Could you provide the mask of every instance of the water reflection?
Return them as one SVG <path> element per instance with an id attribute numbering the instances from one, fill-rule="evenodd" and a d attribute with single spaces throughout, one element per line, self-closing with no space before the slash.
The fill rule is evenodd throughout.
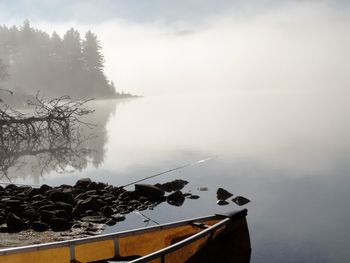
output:
<path id="1" fill-rule="evenodd" d="M 81 172 L 88 167 L 90 163 L 97 168 L 102 164 L 105 157 L 105 146 L 107 139 L 106 125 L 111 115 L 114 114 L 118 102 L 111 100 L 109 101 L 97 101 L 90 103 L 89 107 L 98 109 L 83 120 L 95 125 L 92 126 L 80 125 L 78 129 L 71 130 L 64 134 L 51 133 L 49 129 L 42 130 L 39 138 L 23 137 L 16 137 L 16 141 L 10 138 L 0 141 L 0 181 L 6 183 L 15 181 L 19 182 L 29 176 L 33 184 L 39 184 L 44 176 L 53 172 L 62 174 L 66 174 L 75 171 Z"/>

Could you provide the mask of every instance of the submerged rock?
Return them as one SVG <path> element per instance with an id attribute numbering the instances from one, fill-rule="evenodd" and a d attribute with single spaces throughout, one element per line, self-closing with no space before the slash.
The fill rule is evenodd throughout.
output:
<path id="1" fill-rule="evenodd" d="M 250 202 L 250 200 L 242 196 L 237 196 L 231 200 L 233 201 L 233 202 L 240 206 L 244 205 Z"/>
<path id="2" fill-rule="evenodd" d="M 218 200 L 216 203 L 221 206 L 226 205 L 230 204 L 226 201 L 224 200 Z"/>

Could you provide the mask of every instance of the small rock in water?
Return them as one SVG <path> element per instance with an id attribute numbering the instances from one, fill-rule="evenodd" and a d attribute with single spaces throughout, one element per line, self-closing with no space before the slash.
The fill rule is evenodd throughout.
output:
<path id="1" fill-rule="evenodd" d="M 197 195 L 191 195 L 186 198 L 193 199 L 198 199 L 201 197 Z"/>
<path id="2" fill-rule="evenodd" d="M 167 202 L 172 205 L 177 206 L 181 206 L 184 202 L 185 198 L 182 193 L 181 191 L 177 191 L 173 193 L 168 196 L 167 197 Z"/>
<path id="3" fill-rule="evenodd" d="M 108 219 L 106 223 L 106 225 L 111 226 L 115 225 L 117 222 L 115 219 L 111 218 L 112 219 Z"/>
<path id="4" fill-rule="evenodd" d="M 158 187 L 153 185 L 147 184 L 135 184 L 135 191 L 139 196 L 143 196 L 149 199 L 153 200 L 157 200 L 164 196 L 164 191 Z"/>
<path id="5" fill-rule="evenodd" d="M 222 188 L 218 188 L 217 191 L 216 196 L 217 194 L 217 199 L 220 200 L 225 200 L 232 196 L 233 196 L 233 194 Z"/>
<path id="6" fill-rule="evenodd" d="M 200 187 L 199 186 L 198 191 L 208 191 L 208 187 Z"/>
<path id="7" fill-rule="evenodd" d="M 176 180 L 162 184 L 159 186 L 167 192 L 170 192 L 180 190 L 187 184 L 188 184 L 188 181 L 177 179 Z"/>
<path id="8" fill-rule="evenodd" d="M 218 205 L 223 206 L 224 205 L 228 205 L 229 203 L 227 201 L 223 200 L 218 200 L 217 203 Z"/>
<path id="9" fill-rule="evenodd" d="M 114 215 L 111 217 L 117 221 L 117 222 L 124 221 L 126 219 L 124 215 Z"/>
<path id="10" fill-rule="evenodd" d="M 240 196 L 236 196 L 236 197 L 232 199 L 233 202 L 240 206 L 244 205 L 250 202 L 250 200 L 244 197 Z"/>

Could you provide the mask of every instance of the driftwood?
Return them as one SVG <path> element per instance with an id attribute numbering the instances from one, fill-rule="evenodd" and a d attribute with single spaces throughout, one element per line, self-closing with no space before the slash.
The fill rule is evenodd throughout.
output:
<path id="1" fill-rule="evenodd" d="M 6 177 L 10 181 L 6 173 L 10 167 L 17 167 L 21 166 L 21 157 L 26 156 L 37 156 L 41 163 L 43 169 L 47 168 L 64 171 L 64 167 L 68 166 L 80 168 L 87 163 L 83 163 L 90 151 L 82 146 L 83 142 L 90 138 L 83 138 L 79 130 L 82 123 L 85 126 L 91 127 L 92 125 L 81 120 L 82 117 L 94 111 L 85 107 L 86 103 L 91 100 L 74 100 L 66 96 L 49 100 L 37 95 L 35 101 L 28 102 L 31 113 L 25 114 L 11 108 L 4 103 L 0 109 L 0 178 Z"/>

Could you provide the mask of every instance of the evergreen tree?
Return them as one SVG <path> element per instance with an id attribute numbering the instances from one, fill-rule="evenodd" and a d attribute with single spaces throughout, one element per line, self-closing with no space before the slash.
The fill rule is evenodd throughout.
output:
<path id="1" fill-rule="evenodd" d="M 76 97 L 110 97 L 118 95 L 115 91 L 114 86 L 106 77 L 103 71 L 104 67 L 104 58 L 102 54 L 102 48 L 96 35 L 89 31 L 85 34 L 85 38 L 81 40 L 80 33 L 73 28 L 69 29 L 62 38 L 54 31 L 50 37 L 46 32 L 33 28 L 27 19 L 19 28 L 15 26 L 9 27 L 0 25 L 0 59 L 2 60 L 0 64 L 0 80 L 6 80 L 6 86 L 18 94 L 22 93 L 27 94 L 34 94 L 39 90 L 44 94 L 48 96 L 57 96 L 68 95 Z"/>
<path id="2" fill-rule="evenodd" d="M 68 30 L 64 36 L 63 41 L 63 45 L 65 54 L 65 58 L 68 65 L 69 69 L 74 70 L 80 70 L 81 68 L 83 59 L 82 58 L 80 33 L 76 30 L 72 28 Z"/>
<path id="3" fill-rule="evenodd" d="M 85 35 L 85 39 L 82 44 L 82 54 L 85 66 L 88 71 L 96 71 L 103 72 L 103 66 L 104 60 L 103 56 L 101 52 L 101 47 L 96 35 L 94 34 L 89 30 Z"/>

